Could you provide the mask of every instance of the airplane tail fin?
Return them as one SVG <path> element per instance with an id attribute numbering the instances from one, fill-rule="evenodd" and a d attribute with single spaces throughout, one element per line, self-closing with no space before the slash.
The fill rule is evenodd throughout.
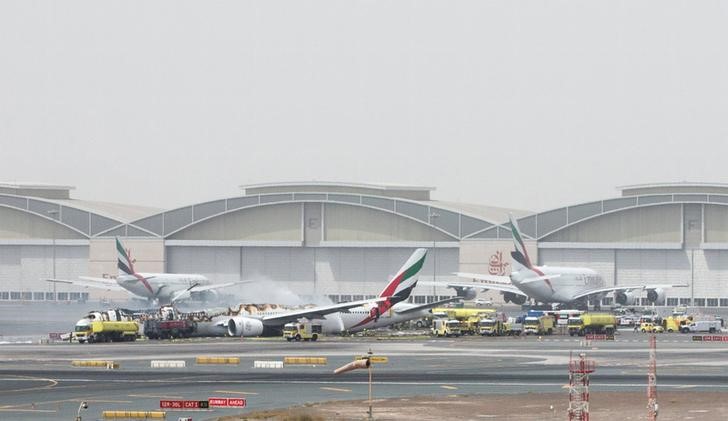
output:
<path id="1" fill-rule="evenodd" d="M 414 252 L 380 294 L 379 297 L 388 297 L 393 304 L 397 302 L 405 301 L 410 295 L 417 282 L 415 276 L 421 269 L 424 263 L 427 252 L 425 248 L 419 248 Z"/>
<path id="2" fill-rule="evenodd" d="M 123 246 L 118 237 L 116 237 L 117 261 L 118 271 L 119 275 L 133 275 L 135 274 L 132 261 L 130 255 L 129 251 L 125 250 Z"/>
<path id="3" fill-rule="evenodd" d="M 517 223 L 512 214 L 509 214 L 509 218 L 515 250 L 511 254 L 513 261 L 513 265 L 516 270 L 518 270 L 524 267 L 530 269 L 534 268 L 529 257 Z"/>

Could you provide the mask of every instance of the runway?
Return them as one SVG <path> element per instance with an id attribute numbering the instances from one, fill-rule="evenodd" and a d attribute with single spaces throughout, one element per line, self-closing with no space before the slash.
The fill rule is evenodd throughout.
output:
<path id="1" fill-rule="evenodd" d="M 247 410 L 221 409 L 200 412 L 182 411 L 168 414 L 168 419 L 186 415 L 198 420 L 249 411 L 329 400 L 366 398 L 367 371 L 357 371 L 335 376 L 333 370 L 370 350 L 389 359 L 388 364 L 377 364 L 374 369 L 374 394 L 378 397 L 488 393 L 560 392 L 568 381 L 567 364 L 570 353 L 586 352 L 598 365 L 591 381 L 592 391 L 609 390 L 645 392 L 648 336 L 622 331 L 616 340 L 586 343 L 583 339 L 559 336 L 510 338 L 400 339 L 330 338 L 314 343 L 290 343 L 280 340 L 232 339 L 104 344 L 0 345 L 0 417 L 15 419 L 46 419 L 50 416 L 72 418 L 81 400 L 87 400 L 90 406 L 83 419 L 99 419 L 103 410 L 158 410 L 162 399 L 206 400 L 210 397 L 246 397 L 248 404 Z M 702 343 L 692 341 L 690 335 L 666 334 L 658 337 L 658 383 L 660 389 L 728 390 L 728 342 Z M 281 360 L 286 356 L 323 356 L 328 358 L 328 365 L 258 369 L 252 367 L 255 360 Z M 77 359 L 113 360 L 121 365 L 117 370 L 71 367 L 70 362 Z M 235 356 L 241 359 L 239 366 L 195 365 L 196 356 Z M 150 369 L 153 360 L 185 360 L 186 369 Z"/>

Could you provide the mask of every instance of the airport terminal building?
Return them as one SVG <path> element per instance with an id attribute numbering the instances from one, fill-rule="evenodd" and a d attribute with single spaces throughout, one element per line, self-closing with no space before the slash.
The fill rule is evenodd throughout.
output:
<path id="1" fill-rule="evenodd" d="M 119 237 L 132 252 L 137 272 L 201 273 L 215 282 L 256 280 L 238 287 L 238 296 L 260 296 L 261 290 L 285 289 L 306 297 L 326 295 L 337 301 L 366 298 L 378 293 L 416 247 L 430 249 L 420 280 L 454 280 L 453 271 L 506 275 L 510 272 L 510 252 L 513 248 L 508 223 L 509 212 L 517 217 L 531 255 L 539 264 L 590 267 L 602 274 L 608 286 L 641 283 L 687 283 L 689 287 L 666 291 L 666 306 L 681 304 L 703 307 L 728 307 L 728 184 L 678 183 L 628 186 L 621 188 L 621 196 L 537 213 L 496 207 L 431 200 L 432 187 L 371 184 L 314 182 L 306 183 L 276 183 L 242 186 L 242 195 L 166 210 L 71 199 L 71 186 L 0 182 L 0 301 L 61 301 L 125 297 L 121 294 L 44 281 L 48 278 L 74 279 L 79 276 L 112 277 L 117 273 L 114 237 Z M 455 293 L 450 289 L 417 286 L 411 300 L 422 303 Z M 488 292 L 489 297 L 502 301 L 500 294 Z"/>

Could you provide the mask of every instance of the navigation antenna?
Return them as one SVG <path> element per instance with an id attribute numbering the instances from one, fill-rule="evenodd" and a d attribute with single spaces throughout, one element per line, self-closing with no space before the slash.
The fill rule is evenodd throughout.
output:
<path id="1" fill-rule="evenodd" d="M 569 398 L 568 421 L 589 421 L 589 374 L 595 371 L 595 362 L 586 358 L 586 353 L 579 353 L 579 360 L 574 360 L 570 351 L 569 370 Z"/>
<path id="2" fill-rule="evenodd" d="M 658 411 L 656 380 L 656 337 L 654 333 L 652 333 L 649 338 L 649 344 L 650 348 L 649 353 L 648 376 L 648 381 L 647 392 L 648 402 L 647 407 L 648 411 L 648 415 L 647 419 L 651 421 L 657 421 Z"/>

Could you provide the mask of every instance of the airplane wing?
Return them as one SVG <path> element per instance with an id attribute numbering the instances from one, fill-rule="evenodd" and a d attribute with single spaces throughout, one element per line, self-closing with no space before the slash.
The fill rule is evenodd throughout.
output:
<path id="1" fill-rule="evenodd" d="M 509 276 L 497 275 L 489 275 L 473 273 L 455 272 L 453 274 L 459 277 L 464 278 L 468 278 L 478 281 L 490 283 L 503 283 L 510 284 L 511 280 Z"/>
<path id="2" fill-rule="evenodd" d="M 386 296 L 373 299 L 355 301 L 342 303 L 326 306 L 313 307 L 308 309 L 296 310 L 284 313 L 265 316 L 261 319 L 265 325 L 279 325 L 298 320 L 302 318 L 315 319 L 320 319 L 329 314 L 339 312 L 346 312 L 350 309 L 368 304 L 372 304 L 388 300 Z"/>
<path id="3" fill-rule="evenodd" d="M 398 314 L 405 314 L 429 308 L 433 308 L 448 303 L 462 300 L 462 297 L 455 297 L 451 298 L 445 299 L 430 303 L 429 303 L 407 308 L 400 310 L 394 310 Z"/>
<path id="4" fill-rule="evenodd" d="M 479 289 L 483 291 L 492 290 L 511 293 L 520 296 L 527 297 L 527 294 L 524 293 L 512 284 L 511 284 L 509 278 L 509 283 L 491 282 L 435 282 L 421 282 L 422 285 L 430 285 L 434 284 L 437 286 L 459 289 Z"/>
<path id="5" fill-rule="evenodd" d="M 574 299 L 577 299 L 587 297 L 593 295 L 611 292 L 622 291 L 627 291 L 651 289 L 668 288 L 673 288 L 688 287 L 688 284 L 643 284 L 639 285 L 625 285 L 610 287 L 595 289 L 582 292 L 574 296 Z"/>
<path id="6" fill-rule="evenodd" d="M 115 280 L 106 278 L 79 277 L 79 280 L 71 280 L 55 279 L 49 278 L 45 279 L 47 282 L 69 284 L 81 286 L 87 288 L 92 288 L 103 289 L 109 291 L 125 291 L 129 293 L 130 292 L 117 284 Z"/>
<path id="7" fill-rule="evenodd" d="M 446 286 L 454 288 L 478 288 L 484 291 L 490 290 L 494 290 L 502 292 L 506 292 L 521 296 L 527 297 L 527 295 L 512 284 L 484 283 L 486 284 L 476 283 L 468 283 L 448 282 Z"/>
<path id="8" fill-rule="evenodd" d="M 184 290 L 178 292 L 169 300 L 173 303 L 180 300 L 189 298 L 192 292 L 199 292 L 211 290 L 228 287 L 240 284 L 248 283 L 254 281 L 233 281 L 235 282 L 222 283 L 205 285 L 201 285 L 195 284 L 188 288 Z"/>

